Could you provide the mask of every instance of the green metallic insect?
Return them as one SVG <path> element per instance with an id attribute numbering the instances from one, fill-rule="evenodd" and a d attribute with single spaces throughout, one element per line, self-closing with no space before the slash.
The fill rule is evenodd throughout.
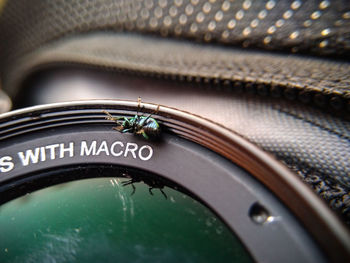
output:
<path id="1" fill-rule="evenodd" d="M 122 133 L 133 133 L 137 135 L 142 135 L 146 139 L 150 139 L 150 138 L 154 139 L 159 137 L 161 132 L 160 126 L 156 120 L 152 118 L 152 114 L 145 116 L 139 115 L 139 111 L 141 102 L 141 98 L 138 98 L 138 107 L 137 114 L 133 117 L 113 117 L 108 111 L 102 111 L 107 115 L 106 119 L 116 122 L 118 126 L 113 128 Z M 157 113 L 159 109 L 159 104 L 157 108 L 158 109 L 154 112 Z"/>

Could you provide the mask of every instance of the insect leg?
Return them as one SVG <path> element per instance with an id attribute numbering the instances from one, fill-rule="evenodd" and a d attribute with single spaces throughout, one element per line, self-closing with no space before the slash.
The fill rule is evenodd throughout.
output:
<path id="1" fill-rule="evenodd" d="M 116 123 L 121 126 L 126 126 L 126 123 L 129 127 L 130 126 L 130 122 L 128 118 L 126 117 L 119 117 L 115 118 L 117 120 Z"/>
<path id="2" fill-rule="evenodd" d="M 124 121 L 129 123 L 129 119 L 126 117 L 119 117 L 118 120 L 119 120 L 123 119 Z"/>
<path id="3" fill-rule="evenodd" d="M 126 186 L 132 184 L 133 182 L 133 181 L 131 178 L 130 180 L 122 182 L 122 184 L 121 182 L 122 186 Z"/>
<path id="4" fill-rule="evenodd" d="M 136 114 L 138 117 L 140 109 L 141 105 L 141 97 L 138 97 L 137 103 L 138 101 L 137 114 Z"/>
<path id="5" fill-rule="evenodd" d="M 125 120 L 124 121 L 129 123 L 129 122 L 128 118 L 124 117 L 114 117 L 108 112 L 104 110 L 103 109 L 103 114 L 104 112 L 107 116 L 106 119 L 109 120 L 116 122 L 118 125 L 122 125 L 117 121 L 121 120 Z"/>
<path id="6" fill-rule="evenodd" d="M 167 198 L 167 196 L 164 191 L 160 188 L 159 189 L 165 198 L 166 200 Z"/>
<path id="7" fill-rule="evenodd" d="M 136 188 L 133 183 L 135 182 L 131 179 L 131 180 L 124 182 L 122 182 L 122 184 L 124 187 L 128 185 L 131 185 L 133 189 L 132 193 L 130 194 L 133 195 L 135 193 L 136 189 Z"/>
<path id="8" fill-rule="evenodd" d="M 142 124 L 146 122 L 153 114 L 157 114 L 159 111 L 160 106 L 159 103 L 155 111 L 148 116 L 144 119 L 143 120 Z"/>
<path id="9" fill-rule="evenodd" d="M 159 189 L 165 198 L 166 200 L 167 198 L 167 196 L 164 191 L 160 188 Z M 150 187 L 149 189 L 149 193 L 152 195 L 154 195 L 152 191 L 153 188 L 154 190 L 154 187 Z"/>
<path id="10" fill-rule="evenodd" d="M 148 140 L 149 138 L 149 137 L 143 130 L 142 135 L 143 137 Z"/>
<path id="11" fill-rule="evenodd" d="M 149 193 L 153 196 L 154 195 L 152 191 L 153 187 L 150 187 L 149 189 Z"/>
<path id="12" fill-rule="evenodd" d="M 149 138 L 149 137 L 142 128 L 141 130 L 136 132 L 136 134 L 141 134 L 144 138 L 148 140 Z"/>
<path id="13" fill-rule="evenodd" d="M 155 112 L 153 113 L 156 114 L 159 112 L 160 105 L 158 104 Z"/>
<path id="14" fill-rule="evenodd" d="M 133 129 L 131 128 L 123 130 L 119 130 L 117 127 L 116 130 L 120 131 L 122 133 L 126 133 L 131 131 Z"/>
<path id="15" fill-rule="evenodd" d="M 136 189 L 136 188 L 133 183 L 131 185 L 133 189 L 132 193 L 130 194 L 133 195 L 135 193 Z"/>
<path id="16" fill-rule="evenodd" d="M 113 129 L 123 133 L 123 132 L 127 132 L 131 129 L 128 129 L 124 130 L 124 126 L 125 127 L 122 123 L 118 123 L 118 122 L 116 123 L 120 126 L 114 127 L 113 128 Z"/>
<path id="17" fill-rule="evenodd" d="M 118 118 L 114 117 L 108 112 L 104 110 L 102 112 L 106 114 L 107 115 L 106 119 L 109 120 L 116 122 L 117 122 Z"/>

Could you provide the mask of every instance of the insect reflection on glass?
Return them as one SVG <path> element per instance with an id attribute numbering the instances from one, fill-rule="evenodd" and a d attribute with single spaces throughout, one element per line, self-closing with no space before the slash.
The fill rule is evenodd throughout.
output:
<path id="1" fill-rule="evenodd" d="M 143 182 L 147 185 L 149 186 L 149 193 L 152 195 L 154 195 L 152 191 L 152 189 L 159 189 L 165 198 L 166 199 L 167 199 L 167 195 L 165 193 L 162 189 L 163 189 L 165 185 L 164 184 L 162 181 L 156 178 L 152 177 L 145 177 L 135 176 L 135 174 L 132 178 L 127 181 L 122 182 L 123 187 L 124 186 L 131 185 L 133 189 L 132 193 L 130 194 L 132 195 L 135 193 L 136 189 L 134 183 Z"/>
<path id="2" fill-rule="evenodd" d="M 155 119 L 151 117 L 152 114 L 145 116 L 139 115 L 140 106 L 141 102 L 141 98 L 139 96 L 138 101 L 138 105 L 137 114 L 133 117 L 113 117 L 108 111 L 102 111 L 107 115 L 106 119 L 113 121 L 119 126 L 113 128 L 122 133 L 133 133 L 138 135 L 142 135 L 146 139 L 155 138 L 159 137 L 161 132 L 160 127 L 158 123 Z M 154 113 L 158 112 L 160 106 L 159 105 Z"/>

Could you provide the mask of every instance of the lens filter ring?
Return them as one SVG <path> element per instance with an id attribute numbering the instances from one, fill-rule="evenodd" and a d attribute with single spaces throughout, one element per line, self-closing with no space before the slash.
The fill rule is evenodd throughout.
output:
<path id="1" fill-rule="evenodd" d="M 7 113 L 1 115 L 0 140 L 2 164 L 0 181 L 2 193 L 7 193 L 19 185 L 15 183 L 26 181 L 33 173 L 64 167 L 91 164 L 109 164 L 133 167 L 157 174 L 185 188 L 213 210 L 240 238 L 255 260 L 260 261 L 296 260 L 296 254 L 300 262 L 319 261 L 324 256 L 331 261 L 342 260 L 349 257 L 349 235 L 346 228 L 318 197 L 293 174 L 269 155 L 226 128 L 213 122 L 186 112 L 160 105 L 129 101 L 107 100 L 99 100 L 52 104 L 34 107 Z M 105 110 L 113 116 L 131 118 L 139 111 L 145 116 L 150 114 L 161 125 L 162 133 L 161 139 L 153 141 L 128 133 L 120 133 L 112 129 L 115 124 L 106 118 Z M 312 261 L 309 255 L 312 250 L 314 255 Z M 312 243 L 315 238 L 317 246 Z"/>

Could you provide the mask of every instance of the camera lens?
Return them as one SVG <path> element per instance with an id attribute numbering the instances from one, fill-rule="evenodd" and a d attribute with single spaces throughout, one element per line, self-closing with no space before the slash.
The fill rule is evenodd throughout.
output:
<path id="1" fill-rule="evenodd" d="M 350 262 L 350 150 L 349 99 L 350 13 L 345 1 L 252 1 L 146 0 L 112 1 L 108 0 L 50 1 L 0 0 L 0 113 L 9 112 L 0 116 L 0 262 L 88 262 L 92 261 L 153 262 L 229 262 Z"/>
<path id="2" fill-rule="evenodd" d="M 330 259 L 346 257 L 346 233 L 342 236 L 342 226 L 317 197 L 285 169 L 270 157 L 249 143 L 220 126 L 190 114 L 163 106 L 129 101 L 86 101 L 82 102 L 62 103 L 34 107 L 3 114 L 1 120 L 0 199 L 2 204 L 0 210 L 1 232 L 0 246 L 2 262 L 25 261 L 29 262 L 47 258 L 58 261 L 96 261 L 103 257 L 108 261 L 153 261 L 223 262 L 235 260 L 242 262 L 256 261 L 283 262 L 321 262 Z M 131 121 L 134 115 L 154 119 L 159 125 L 160 133 L 155 137 L 147 139 L 141 134 L 122 132 L 116 126 L 119 119 Z M 321 242 L 325 239 L 334 241 L 330 247 Z"/>
<path id="3" fill-rule="evenodd" d="M 120 169 L 101 166 L 91 167 L 78 167 L 45 173 L 50 173 L 50 177 L 58 177 L 62 178 L 84 176 L 93 177 L 59 184 L 39 190 L 6 203 L 1 208 L 1 246 L 7 252 L 2 257 L 1 262 L 63 261 L 88 262 L 96 262 L 102 259 L 106 262 L 113 262 L 117 260 L 125 262 L 156 262 L 177 262 L 181 260 L 192 262 L 227 262 L 233 260 L 241 262 L 251 262 L 250 256 L 238 239 L 218 217 L 205 206 L 187 194 L 167 186 L 153 175 L 149 173 L 143 174 L 136 170 L 126 169 L 122 173 Z"/>

